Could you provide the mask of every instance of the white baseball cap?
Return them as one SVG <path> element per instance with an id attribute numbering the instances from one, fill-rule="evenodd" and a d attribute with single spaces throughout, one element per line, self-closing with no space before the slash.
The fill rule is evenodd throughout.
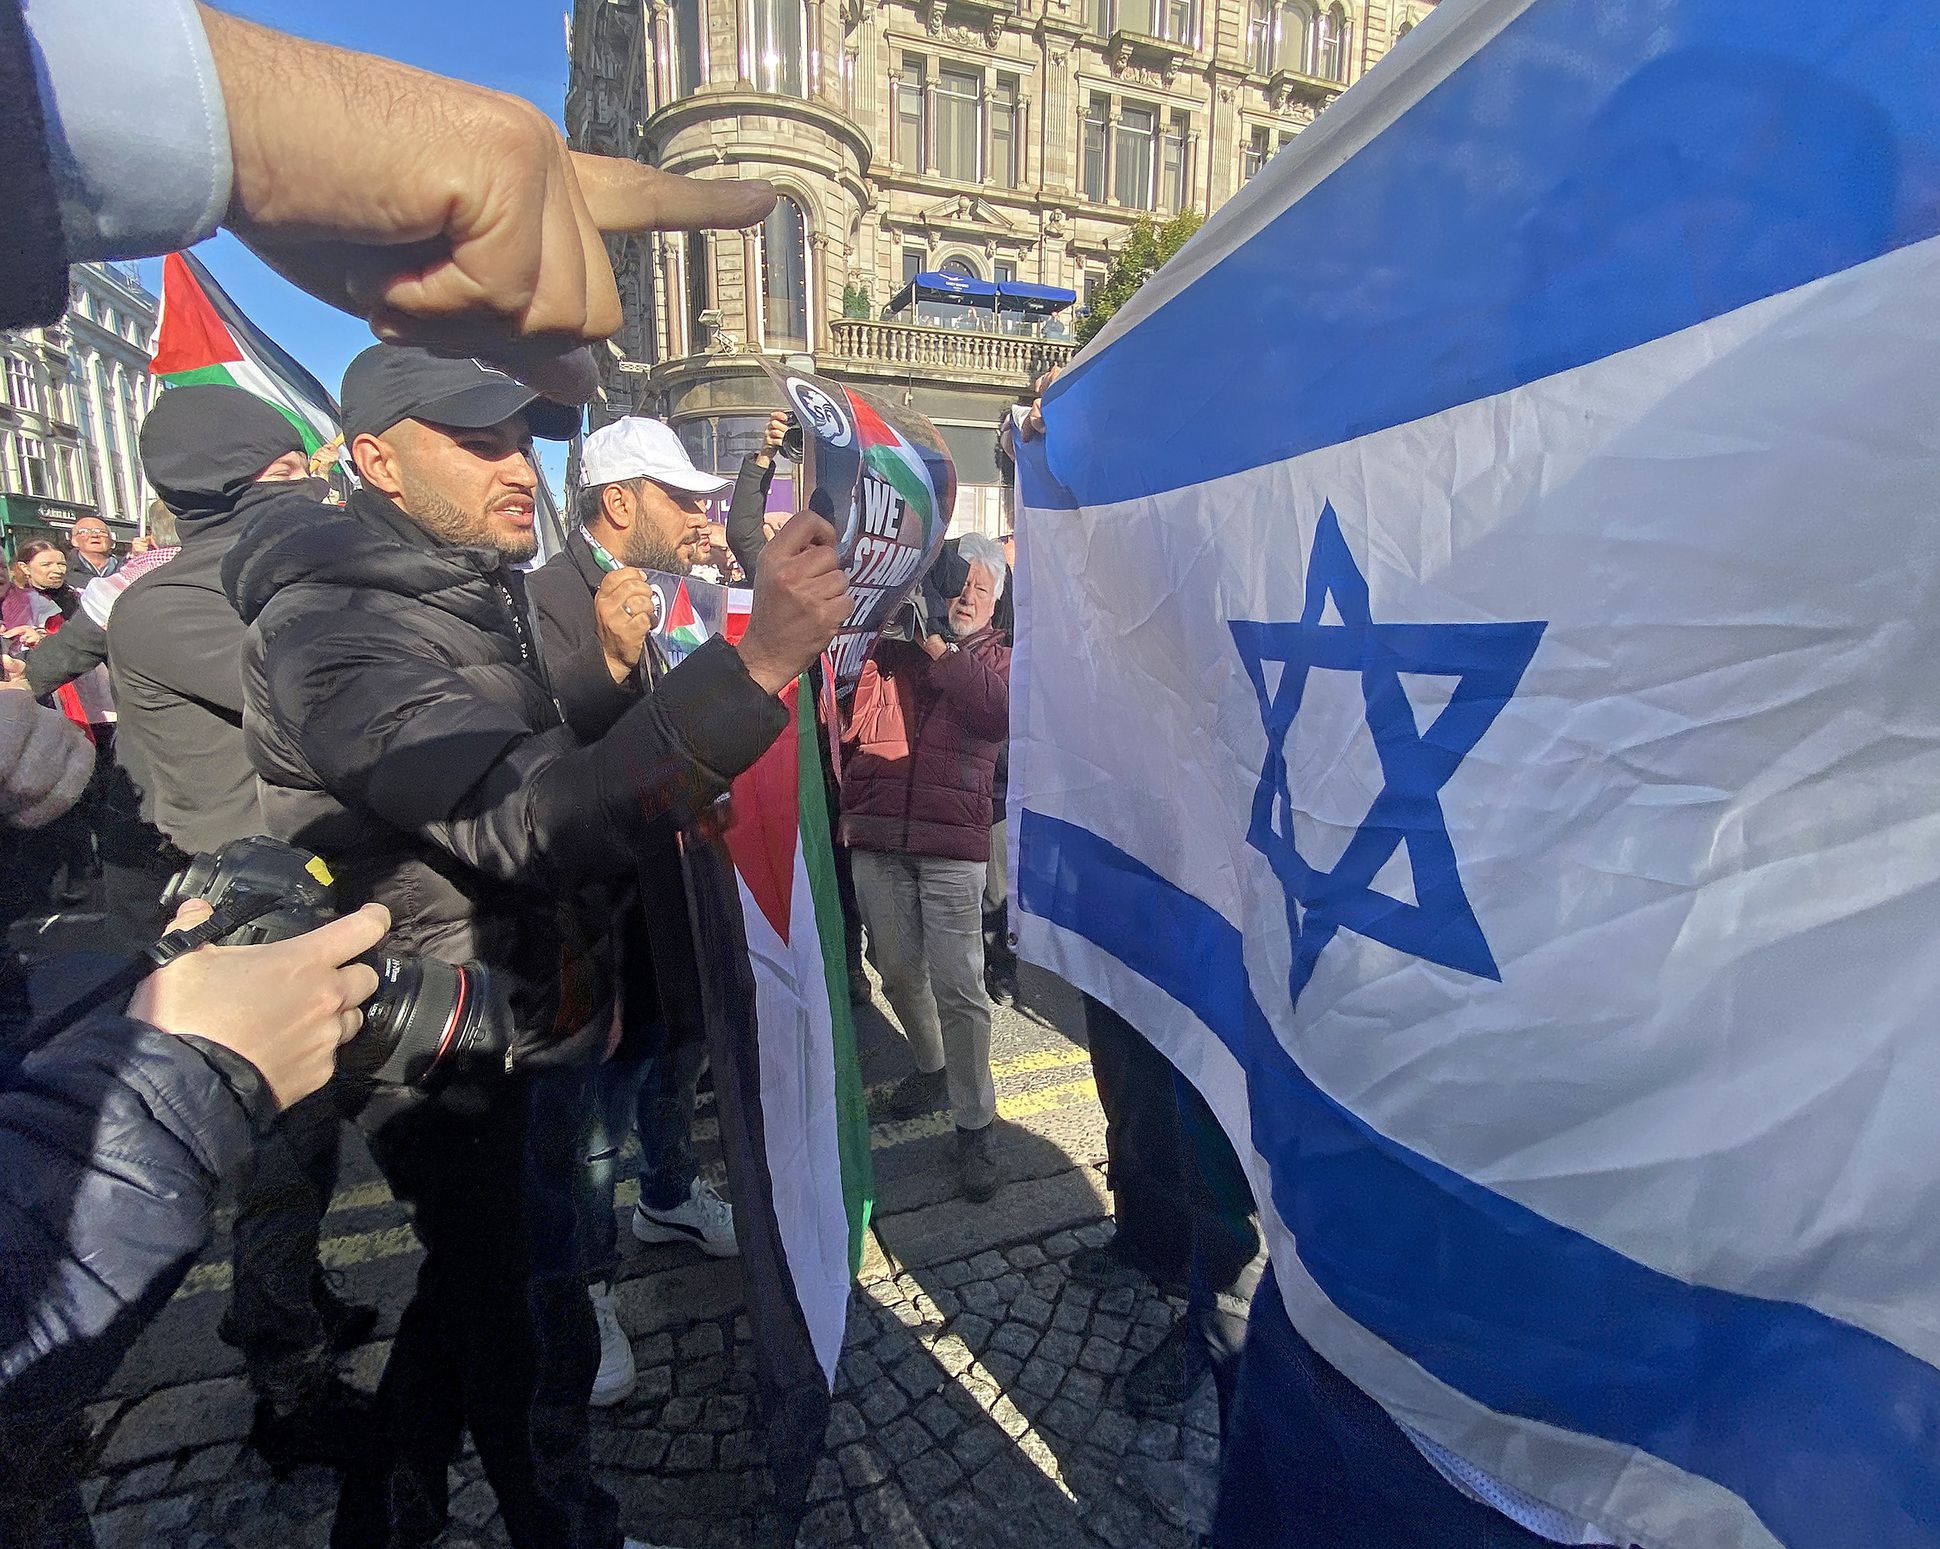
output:
<path id="1" fill-rule="evenodd" d="M 717 496 L 733 482 L 730 478 L 701 471 L 692 461 L 673 429 L 660 420 L 644 417 L 624 417 L 587 435 L 580 454 L 581 485 L 588 489 L 630 479 L 645 478 L 672 489 L 703 496 Z"/>

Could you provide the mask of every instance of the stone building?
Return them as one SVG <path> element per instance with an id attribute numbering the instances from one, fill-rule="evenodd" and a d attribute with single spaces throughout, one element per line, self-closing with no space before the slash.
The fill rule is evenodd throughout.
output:
<path id="1" fill-rule="evenodd" d="M 138 533 L 150 495 L 139 465 L 137 433 L 157 390 L 149 371 L 157 331 L 159 303 L 130 264 L 87 263 L 71 268 L 69 310 L 55 325 L 0 333 L 0 542 L 9 556 L 26 538 L 63 534 L 80 515 L 100 514 L 123 544 Z"/>
<path id="2" fill-rule="evenodd" d="M 992 530 L 998 523 L 993 426 L 1033 372 L 1070 357 L 1072 325 L 1140 212 L 1213 211 L 1433 6 L 1431 0 L 576 0 L 566 122 L 576 148 L 638 158 L 674 173 L 770 178 L 784 195 L 765 227 L 746 233 L 652 235 L 615 244 L 627 319 L 609 377 L 608 413 L 644 412 L 669 418 L 699 459 L 731 472 L 775 400 L 757 358 L 784 356 L 912 406 L 935 421 L 956 452 L 962 484 L 956 526 Z M 968 296 L 911 285 L 917 274 L 948 275 Z M 1019 285 L 1036 303 L 1012 307 L 1004 287 Z"/>

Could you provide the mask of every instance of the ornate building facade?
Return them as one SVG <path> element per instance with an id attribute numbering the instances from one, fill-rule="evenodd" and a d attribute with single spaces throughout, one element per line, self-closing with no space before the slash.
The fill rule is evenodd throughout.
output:
<path id="1" fill-rule="evenodd" d="M 69 307 L 59 323 L 0 335 L 0 544 L 9 556 L 26 538 L 63 535 L 81 515 L 102 515 L 123 544 L 137 533 L 150 495 L 139 464 L 138 432 L 157 390 L 150 372 L 160 305 L 131 264 L 86 263 L 71 268 Z"/>
<path id="2" fill-rule="evenodd" d="M 1431 8 L 1434 0 L 576 0 L 566 121 L 575 148 L 639 159 L 674 173 L 769 178 L 783 195 L 764 227 L 747 233 L 658 234 L 614 244 L 627 318 L 608 380 L 607 415 L 638 411 L 669 418 L 702 462 L 732 472 L 775 400 L 758 357 L 788 357 L 912 406 L 938 423 L 960 464 L 959 529 L 997 526 L 993 427 L 1032 374 L 1073 354 L 1070 327 L 1139 215 L 1215 209 Z M 1072 292 L 1073 304 L 1049 318 L 914 304 L 908 283 L 933 272 L 973 281 L 980 292 L 1014 282 Z"/>

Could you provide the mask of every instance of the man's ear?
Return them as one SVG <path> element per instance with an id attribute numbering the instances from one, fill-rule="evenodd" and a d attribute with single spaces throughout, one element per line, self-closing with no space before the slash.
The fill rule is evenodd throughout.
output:
<path id="1" fill-rule="evenodd" d="M 362 481 L 390 499 L 395 499 L 402 494 L 401 470 L 396 450 L 389 441 L 368 433 L 357 435 L 350 447 L 352 459 Z"/>
<path id="2" fill-rule="evenodd" d="M 618 531 L 627 531 L 633 524 L 637 508 L 634 493 L 626 482 L 614 482 L 606 486 L 601 495 L 601 513 L 606 522 Z"/>

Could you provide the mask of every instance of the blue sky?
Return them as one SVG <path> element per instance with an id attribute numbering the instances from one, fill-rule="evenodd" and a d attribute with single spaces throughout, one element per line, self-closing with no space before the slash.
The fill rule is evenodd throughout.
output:
<path id="1" fill-rule="evenodd" d="M 295 34 L 388 57 L 523 96 L 559 121 L 562 112 L 567 72 L 564 14 L 571 0 L 335 0 L 323 7 L 286 0 L 224 0 L 224 10 Z M 348 361 L 372 340 L 364 324 L 312 299 L 270 271 L 234 239 L 223 232 L 195 249 L 228 293 L 253 320 L 308 367 L 334 394 Z M 562 480 L 563 451 L 544 441 L 546 468 L 556 488 Z M 160 290 L 160 262 L 142 265 L 149 288 Z"/>

